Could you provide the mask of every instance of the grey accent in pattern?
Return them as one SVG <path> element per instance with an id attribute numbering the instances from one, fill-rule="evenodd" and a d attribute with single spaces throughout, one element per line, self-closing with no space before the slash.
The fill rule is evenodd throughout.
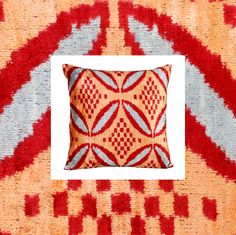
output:
<path id="1" fill-rule="evenodd" d="M 110 160 L 106 154 L 98 148 L 94 146 L 92 147 L 94 152 L 105 162 L 110 166 L 116 166 L 116 162 L 115 164 L 112 160 Z"/>
<path id="2" fill-rule="evenodd" d="M 150 55 L 166 55 L 173 54 L 173 50 L 172 47 L 173 43 L 166 40 L 162 40 L 164 39 L 159 35 L 157 26 L 155 24 L 151 30 L 144 24 L 136 20 L 135 20 L 133 16 L 129 16 L 131 17 L 128 17 L 128 24 L 130 32 L 134 34 L 135 36 L 135 40 L 139 43 L 141 48 L 144 52 L 145 54 Z"/>
<path id="3" fill-rule="evenodd" d="M 142 159 L 150 152 L 151 148 L 152 147 L 147 147 L 149 148 L 146 148 L 139 153 L 136 157 L 125 165 L 126 166 L 130 166 L 138 162 Z"/>
<path id="4" fill-rule="evenodd" d="M 100 131 L 111 117 L 118 107 L 118 102 L 113 104 L 112 104 L 110 108 L 106 111 L 98 122 L 97 124 L 92 131 L 92 133 L 96 133 Z"/>
<path id="5" fill-rule="evenodd" d="M 166 155 L 160 148 L 156 146 L 155 149 L 157 153 L 158 153 L 161 158 L 162 162 L 164 163 L 166 167 L 169 167 L 170 166 L 170 162 Z"/>
<path id="6" fill-rule="evenodd" d="M 79 75 L 83 70 L 82 68 L 78 68 L 74 70 L 71 75 L 69 81 L 69 91 L 70 91 L 75 82 Z"/>
<path id="7" fill-rule="evenodd" d="M 87 145 L 85 146 L 78 151 L 78 152 L 74 157 L 71 162 L 67 163 L 67 164 L 64 168 L 64 169 L 68 170 L 66 169 L 71 169 L 75 167 L 80 160 L 84 155 L 88 149 L 90 147 Z"/>
<path id="8" fill-rule="evenodd" d="M 144 71 L 140 71 L 136 72 L 130 76 L 123 86 L 123 87 L 121 88 L 126 89 L 133 85 L 144 73 Z"/>
<path id="9" fill-rule="evenodd" d="M 88 133 L 88 130 L 83 121 L 77 114 L 73 108 L 71 106 L 70 111 L 71 109 L 72 118 L 79 129 L 80 129 L 84 132 Z"/>
<path id="10" fill-rule="evenodd" d="M 165 111 L 162 115 L 160 120 L 159 121 L 157 127 L 156 125 L 155 134 L 156 134 L 161 131 L 164 126 L 166 122 L 166 113 Z"/>
<path id="11" fill-rule="evenodd" d="M 189 63 L 186 63 L 186 74 L 188 74 L 188 79 L 186 79 L 186 91 L 188 94 L 186 97 L 186 105 L 190 108 L 191 112 L 196 118 L 199 122 L 205 126 L 206 135 L 210 137 L 226 154 L 229 159 L 236 161 L 236 120 L 231 110 L 228 109 L 225 105 L 223 99 L 219 97 L 217 93 L 212 90 L 204 81 L 204 76 L 200 72 L 198 68 L 194 66 Z"/>
<path id="12" fill-rule="evenodd" d="M 124 106 L 125 108 L 135 120 L 138 125 L 146 134 L 150 135 L 151 133 L 151 132 L 146 124 L 137 112 L 128 104 L 124 103 Z"/>
<path id="13" fill-rule="evenodd" d="M 14 94 L 12 103 L 4 107 L 4 111 L 0 116 L 0 158 L 1 160 L 8 156 L 12 156 L 17 145 L 27 137 L 33 134 L 33 124 L 41 118 L 42 114 L 46 112 L 50 105 L 50 92 L 51 88 L 50 77 L 50 58 L 45 62 L 40 64 L 40 65 L 30 72 L 31 80 L 25 84 Z M 72 27 L 72 32 L 70 36 L 60 41 L 58 49 L 52 54 L 54 55 L 67 54 L 65 55 L 82 54 L 86 54 L 93 46 L 93 42 L 97 37 L 97 36 L 100 31 L 100 17 L 97 17 L 85 25 L 83 25 L 78 30 L 74 24 Z M 86 37 L 83 35 L 89 35 Z"/>
<path id="14" fill-rule="evenodd" d="M 100 71 L 96 70 L 94 70 L 94 73 L 98 76 L 108 85 L 115 89 L 119 88 L 117 86 L 111 78 L 104 73 Z"/>
<path id="15" fill-rule="evenodd" d="M 91 21 L 87 24 L 81 25 L 82 26 L 78 29 L 76 26 L 76 24 L 72 24 L 71 34 L 66 38 L 60 41 L 58 50 L 53 53 L 56 55 L 62 55 L 60 54 L 69 55 L 78 55 L 87 54 L 89 50 L 93 49 L 93 44 L 101 30 L 100 26 L 101 24 L 101 17 L 99 16 L 94 19 L 90 20 Z M 86 37 L 83 36 L 86 35 Z"/>
<path id="16" fill-rule="evenodd" d="M 231 160 L 236 161 L 236 119 L 233 113 L 224 102 L 224 101 L 205 81 L 204 74 L 202 74 L 196 66 L 191 64 L 187 58 L 186 61 L 186 65 L 185 76 L 186 104 L 198 122 L 202 124 L 205 128 L 206 135 L 213 141 L 225 152 L 227 157 Z M 136 40 L 146 55 L 165 55 L 180 54 L 172 49 L 173 43 L 165 39 L 160 36 L 156 24 L 151 30 L 144 24 L 137 21 L 132 17 L 128 18 L 130 32 L 134 34 Z"/>
<path id="17" fill-rule="evenodd" d="M 161 80 L 163 81 L 165 87 L 166 89 L 168 85 L 168 81 L 165 73 L 159 68 L 155 69 L 153 71 L 158 74 Z"/>

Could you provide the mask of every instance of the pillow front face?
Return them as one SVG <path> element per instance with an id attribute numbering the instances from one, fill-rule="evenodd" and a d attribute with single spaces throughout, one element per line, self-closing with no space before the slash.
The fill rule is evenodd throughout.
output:
<path id="1" fill-rule="evenodd" d="M 86 69 L 66 64 L 64 64 L 63 69 L 64 73 L 68 80 L 68 85 L 70 97 L 70 145 L 67 163 L 66 162 L 65 169 L 90 168 L 104 166 L 135 167 L 160 168 L 169 168 L 173 166 L 170 159 L 166 135 L 166 111 L 167 89 L 171 68 L 171 64 L 151 70 L 131 71 L 106 71 Z"/>

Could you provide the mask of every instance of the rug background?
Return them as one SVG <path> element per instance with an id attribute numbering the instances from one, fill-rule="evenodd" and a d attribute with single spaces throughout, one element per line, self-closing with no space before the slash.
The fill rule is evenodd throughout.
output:
<path id="1" fill-rule="evenodd" d="M 236 109 L 236 60 L 233 54 L 236 48 L 235 9 L 234 1 L 141 1 L 67 1 L 61 0 L 39 1 L 6 1 L 0 1 L 0 68 L 1 88 L 0 97 L 0 176 L 1 204 L 0 234 L 132 234 L 236 234 L 236 196 L 235 175 Z M 177 53 L 186 55 L 188 66 L 186 70 L 186 181 L 50 181 L 50 54 L 96 54 L 100 55 L 157 54 L 172 54 Z"/>

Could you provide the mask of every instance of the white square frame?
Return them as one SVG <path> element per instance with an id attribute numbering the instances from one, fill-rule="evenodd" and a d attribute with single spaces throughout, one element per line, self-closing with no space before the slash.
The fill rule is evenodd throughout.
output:
<path id="1" fill-rule="evenodd" d="M 77 56 L 51 56 L 51 179 L 55 180 L 78 179 L 145 179 L 149 180 L 160 179 L 166 179 L 181 180 L 185 179 L 185 56 L 180 55 L 166 56 Z M 69 97 L 67 81 L 62 70 L 62 64 L 65 63 L 87 68 L 106 70 L 139 70 L 150 69 L 167 64 L 172 64 L 172 71 L 168 87 L 167 104 L 167 137 L 170 153 L 171 160 L 174 166 L 167 169 L 145 168 L 121 167 L 104 167 L 88 169 L 68 170 L 63 170 L 67 159 L 69 144 Z"/>

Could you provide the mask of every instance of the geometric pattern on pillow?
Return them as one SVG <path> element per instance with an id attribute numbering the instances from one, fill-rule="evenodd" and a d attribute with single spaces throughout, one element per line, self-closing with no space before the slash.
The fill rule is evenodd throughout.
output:
<path id="1" fill-rule="evenodd" d="M 166 112 L 167 88 L 171 70 L 171 64 L 151 70 L 131 71 L 107 71 L 87 69 L 66 64 L 64 64 L 63 69 L 64 73 L 68 80 L 68 86 L 70 97 L 70 144 L 67 163 L 66 162 L 65 169 L 69 170 L 81 168 L 89 168 L 105 166 L 132 167 L 165 168 L 169 168 L 173 166 L 170 159 L 166 135 Z"/>

